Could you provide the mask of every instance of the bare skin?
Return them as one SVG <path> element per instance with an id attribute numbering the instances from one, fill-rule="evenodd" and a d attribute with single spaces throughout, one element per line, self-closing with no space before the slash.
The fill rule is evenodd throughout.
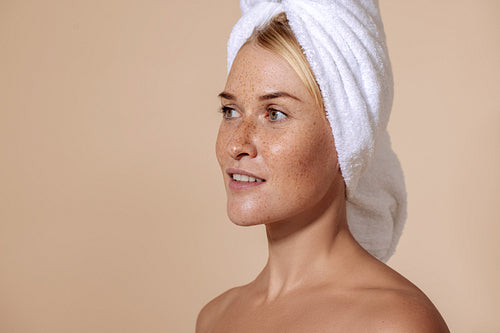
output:
<path id="1" fill-rule="evenodd" d="M 331 128 L 324 114 L 292 68 L 281 57 L 250 43 L 241 49 L 235 60 L 222 95 L 223 117 L 217 141 L 217 157 L 222 170 L 228 196 L 228 215 L 234 223 L 245 226 L 265 223 L 268 238 L 269 258 L 263 270 L 252 283 L 229 290 L 208 303 L 199 314 L 196 331 L 200 333 L 207 332 L 448 332 L 445 322 L 428 298 L 413 284 L 365 251 L 354 239 L 348 229 L 346 217 L 345 187 L 337 161 Z M 234 180 L 233 173 L 250 174 L 261 181 L 250 185 Z"/>

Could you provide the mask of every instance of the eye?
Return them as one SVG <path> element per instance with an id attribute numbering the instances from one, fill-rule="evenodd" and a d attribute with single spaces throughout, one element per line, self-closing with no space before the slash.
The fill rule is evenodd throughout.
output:
<path id="1" fill-rule="evenodd" d="M 280 111 L 273 109 L 269 109 L 268 111 L 269 119 L 272 121 L 277 121 L 283 119 L 288 116 L 286 114 Z"/>
<path id="2" fill-rule="evenodd" d="M 240 113 L 234 109 L 230 107 L 222 107 L 221 110 L 222 115 L 223 113 L 223 118 L 228 119 L 229 119 L 241 116 L 240 115 Z"/>

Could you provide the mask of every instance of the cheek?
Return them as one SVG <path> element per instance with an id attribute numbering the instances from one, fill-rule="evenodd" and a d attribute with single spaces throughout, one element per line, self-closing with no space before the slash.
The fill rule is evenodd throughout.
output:
<path id="1" fill-rule="evenodd" d="M 277 175 L 281 181 L 296 190 L 298 194 L 304 192 L 304 195 L 310 195 L 305 192 L 313 191 L 320 188 L 322 184 L 327 184 L 334 178 L 337 160 L 332 133 L 329 128 L 325 128 L 323 123 L 298 131 L 291 131 L 286 134 L 286 138 L 281 139 L 280 144 L 272 146 L 270 150 L 270 154 L 275 162 L 274 165 L 279 172 Z"/>
<path id="2" fill-rule="evenodd" d="M 219 164 L 222 166 L 222 160 L 224 152 L 225 142 L 225 134 L 221 124 L 218 132 L 215 146 L 216 156 Z"/>
<path id="3" fill-rule="evenodd" d="M 283 161 L 289 165 L 295 166 L 296 169 L 303 170 L 309 170 L 314 166 L 321 167 L 335 159 L 335 151 L 333 137 L 330 131 L 322 126 L 318 126 L 314 125 L 306 129 L 287 133 L 287 137 L 282 139 L 280 145 L 274 147 L 273 151 L 273 155 L 280 156 Z"/>
<path id="4" fill-rule="evenodd" d="M 319 126 L 315 128 L 313 132 L 310 134 L 306 149 L 309 153 L 309 158 L 310 156 L 312 162 L 320 168 L 325 169 L 329 172 L 334 170 L 337 162 L 337 159 L 333 135 L 330 128 L 328 124 L 323 124 L 323 126 Z"/>

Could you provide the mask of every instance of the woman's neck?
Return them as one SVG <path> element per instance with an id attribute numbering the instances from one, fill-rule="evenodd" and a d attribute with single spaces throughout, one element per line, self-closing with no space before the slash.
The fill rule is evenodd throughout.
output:
<path id="1" fill-rule="evenodd" d="M 330 193 L 326 195 L 323 201 L 306 213 L 292 220 L 267 224 L 266 229 L 268 241 L 269 258 L 267 264 L 257 279 L 260 289 L 266 293 L 266 300 L 270 301 L 290 291 L 331 281 L 345 273 L 345 268 L 349 266 L 349 259 L 359 251 L 359 246 L 350 233 L 347 225 L 346 212 L 346 204 L 343 191 L 333 189 L 340 193 Z"/>

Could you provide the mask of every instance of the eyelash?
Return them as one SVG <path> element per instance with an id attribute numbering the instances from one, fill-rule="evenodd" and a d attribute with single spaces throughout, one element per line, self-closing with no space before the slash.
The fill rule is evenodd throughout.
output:
<path id="1" fill-rule="evenodd" d="M 281 113 L 284 117 L 285 118 L 289 116 L 283 112 L 272 108 L 268 108 L 267 110 L 268 112 L 268 116 L 270 119 L 270 113 L 274 111 L 274 112 Z M 271 119 L 271 121 L 276 122 L 281 120 L 282 119 L 277 119 L 275 120 Z"/>
<path id="2" fill-rule="evenodd" d="M 230 111 L 239 112 L 233 108 L 225 106 L 224 106 L 219 109 L 220 114 L 221 112 L 222 114 L 224 119 L 231 119 L 234 118 L 227 115 Z M 273 112 L 279 113 L 283 115 L 284 116 L 283 119 L 289 116 L 285 113 L 276 109 L 272 108 L 268 108 L 267 111 L 267 117 L 270 118 L 270 113 Z M 274 119 L 276 120 L 270 119 L 271 122 L 276 122 L 281 120 L 283 118 L 280 119 Z"/>
<path id="3" fill-rule="evenodd" d="M 230 119 L 233 117 L 228 117 L 227 114 L 230 110 L 231 111 L 238 112 L 233 108 L 225 106 L 224 106 L 219 109 L 220 114 L 221 112 L 222 114 L 224 119 Z"/>

